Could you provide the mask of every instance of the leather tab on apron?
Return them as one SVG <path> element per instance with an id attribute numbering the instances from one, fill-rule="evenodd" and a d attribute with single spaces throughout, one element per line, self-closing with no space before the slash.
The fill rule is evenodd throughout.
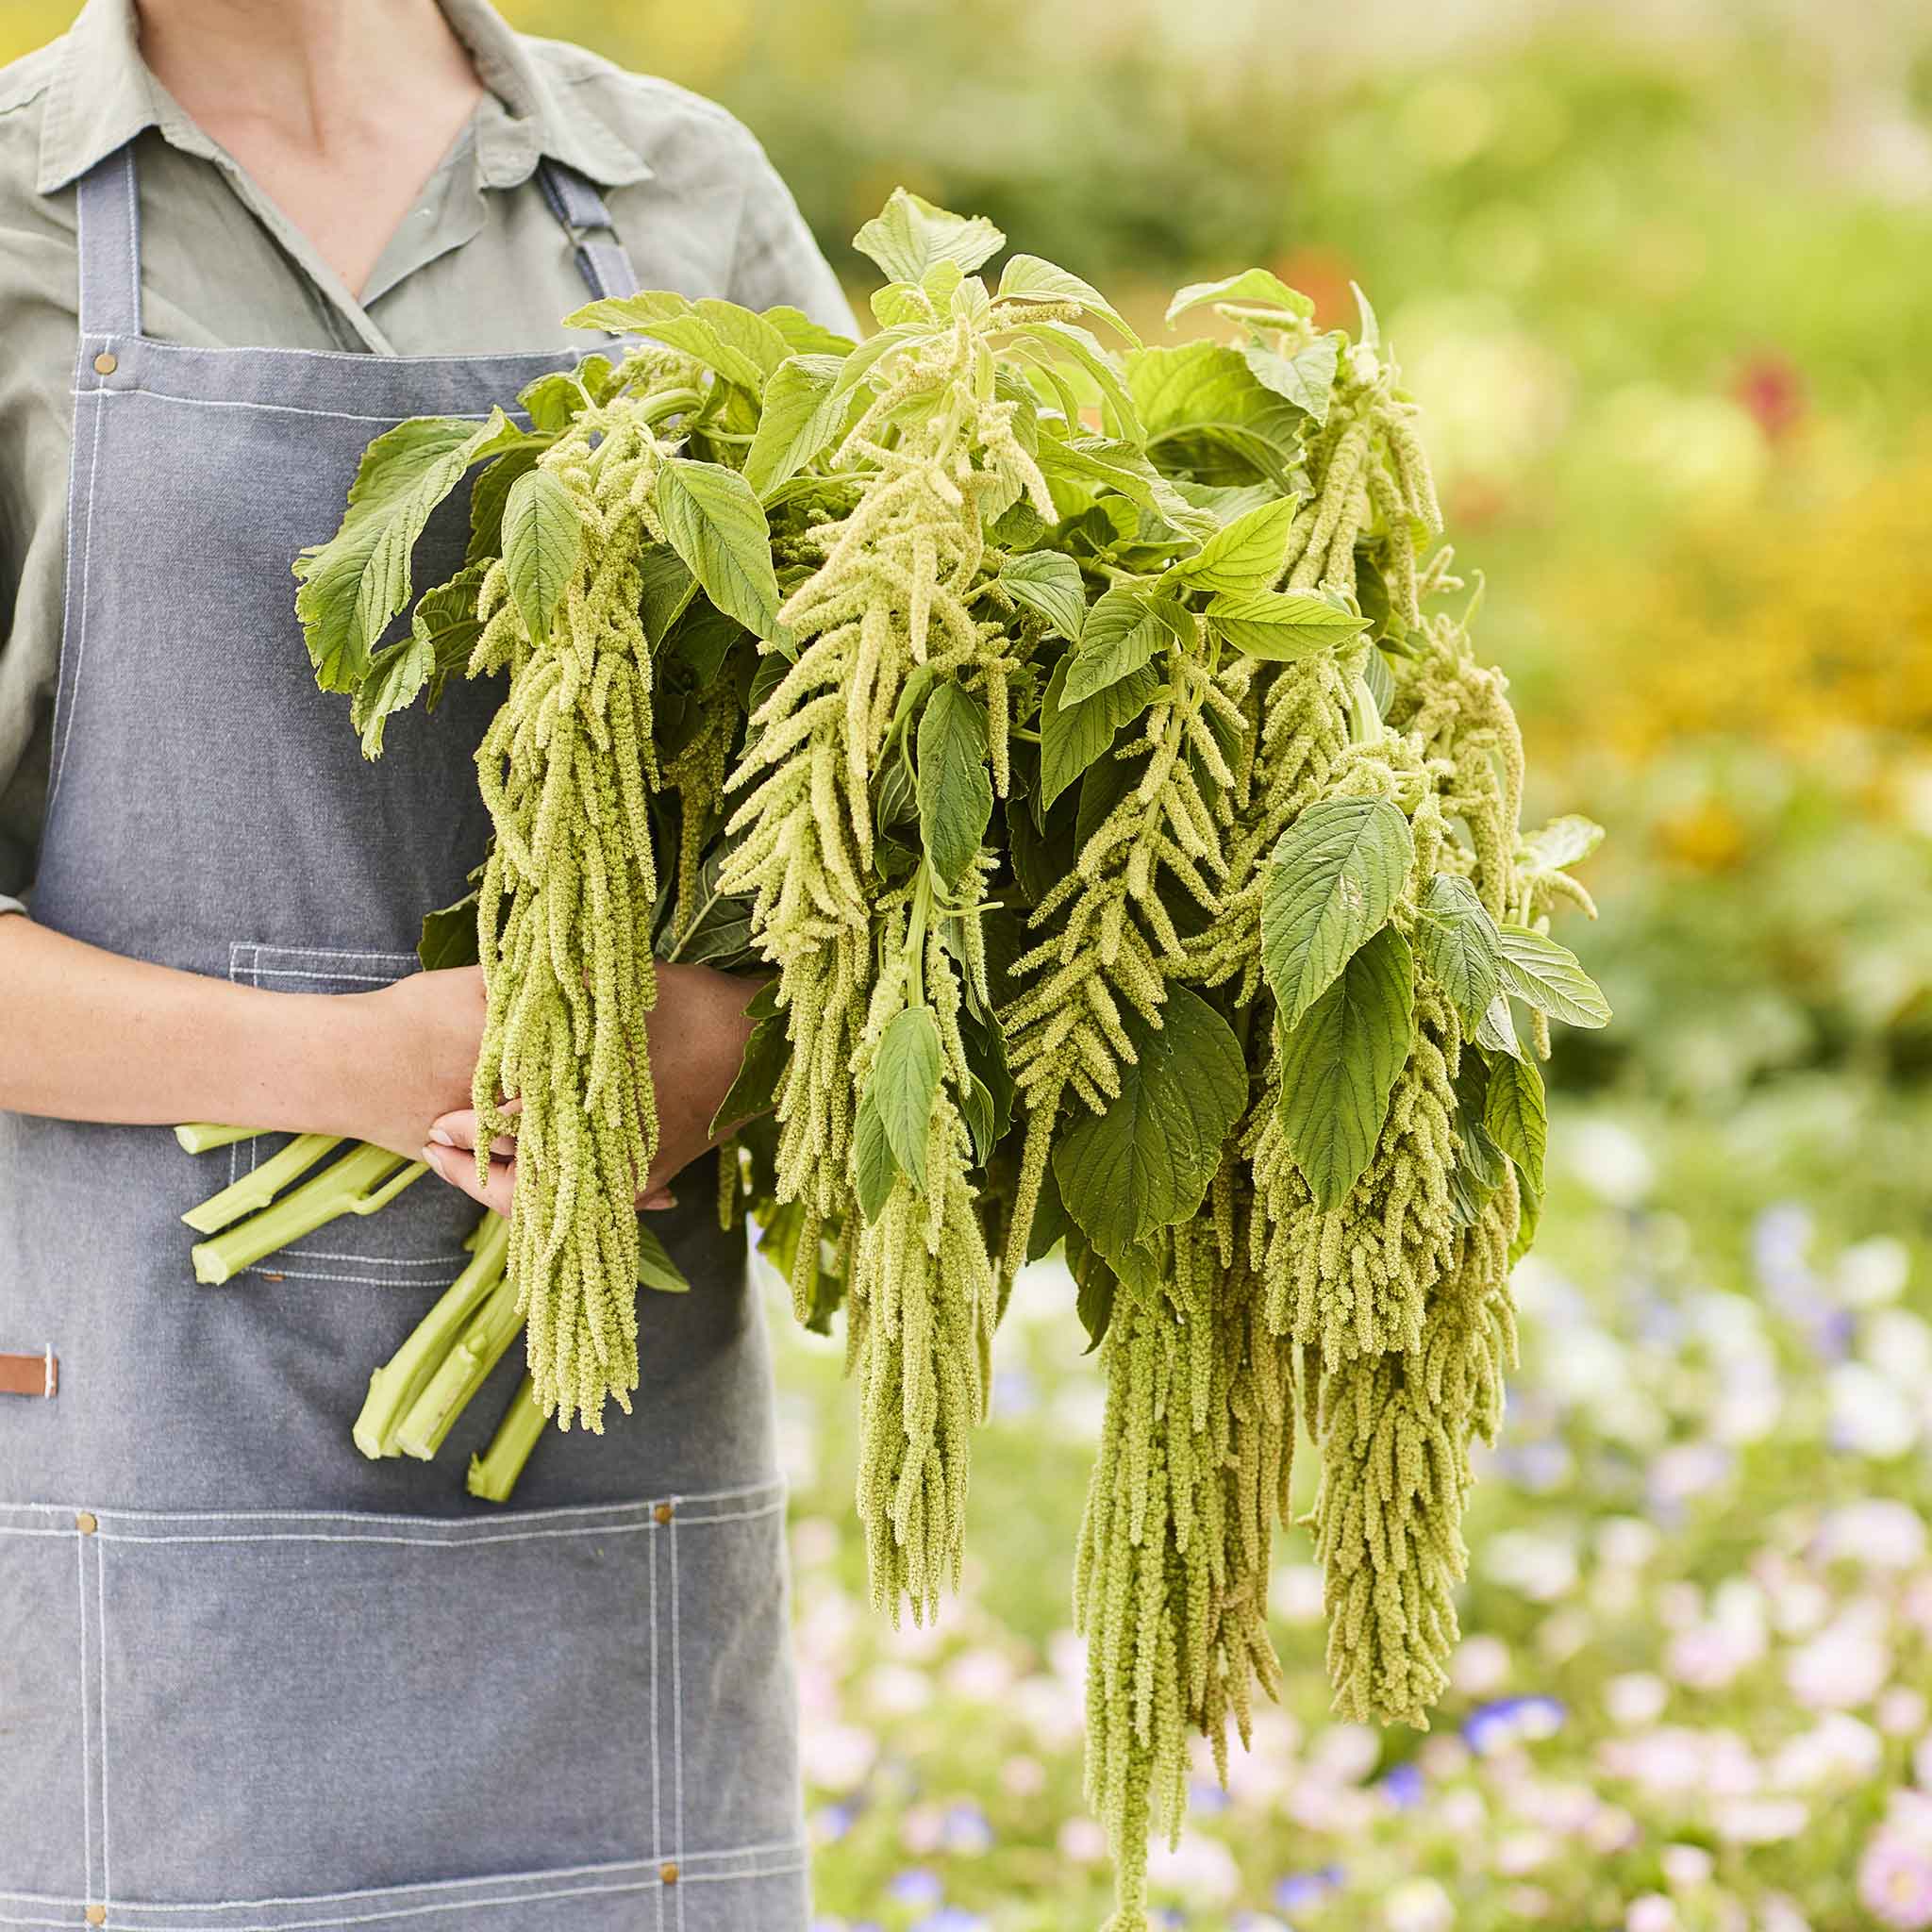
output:
<path id="1" fill-rule="evenodd" d="M 52 1397 L 58 1393 L 58 1359 L 49 1346 L 40 1354 L 0 1353 L 0 1394 Z"/>

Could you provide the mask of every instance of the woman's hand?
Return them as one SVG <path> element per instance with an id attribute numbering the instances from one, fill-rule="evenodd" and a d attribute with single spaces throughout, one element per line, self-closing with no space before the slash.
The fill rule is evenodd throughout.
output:
<path id="1" fill-rule="evenodd" d="M 647 1044 L 658 1122 L 658 1147 L 639 1206 L 656 1209 L 673 1205 L 669 1184 L 678 1173 L 715 1143 L 708 1127 L 739 1072 L 753 1025 L 744 1011 L 756 990 L 752 983 L 702 965 L 658 964 L 657 1002 L 647 1021 Z M 421 1154 L 440 1175 L 483 1205 L 508 1215 L 514 1185 L 514 1140 L 501 1139 L 492 1145 L 489 1184 L 479 1187 L 474 1155 L 478 1128 L 477 1117 L 464 1099 L 435 1122 Z M 454 977 L 453 973 L 416 975 L 423 982 Z M 474 1064 L 476 1041 L 468 1049 Z"/>

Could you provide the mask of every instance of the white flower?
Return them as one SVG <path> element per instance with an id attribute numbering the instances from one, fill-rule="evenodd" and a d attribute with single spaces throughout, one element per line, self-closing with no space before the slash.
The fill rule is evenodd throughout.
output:
<path id="1" fill-rule="evenodd" d="M 1477 1700 L 1494 1694 L 1508 1681 L 1510 1661 L 1507 1646 L 1493 1635 L 1475 1635 L 1462 1641 L 1451 1661 L 1451 1679 L 1457 1690 Z"/>
<path id="2" fill-rule="evenodd" d="M 1577 1585 L 1577 1561 L 1574 1547 L 1567 1539 L 1521 1529 L 1501 1532 L 1491 1539 L 1484 1557 L 1484 1568 L 1494 1580 L 1514 1589 L 1533 1602 L 1551 1603 L 1569 1594 Z"/>
<path id="3" fill-rule="evenodd" d="M 806 1780 L 825 1790 L 843 1791 L 855 1789 L 870 1771 L 877 1753 L 877 1740 L 870 1731 L 848 1724 L 812 1724 L 801 1727 L 801 1760 Z"/>
<path id="4" fill-rule="evenodd" d="M 1924 1557 L 1927 1540 L 1925 1524 L 1916 1510 L 1900 1501 L 1878 1498 L 1868 1498 L 1835 1508 L 1824 1519 L 1813 1548 L 1820 1560 L 1852 1559 L 1875 1568 L 1904 1570 L 1916 1566 Z"/>
<path id="5" fill-rule="evenodd" d="M 1649 1724 L 1660 1716 L 1668 1703 L 1669 1688 L 1662 1678 L 1649 1673 L 1625 1673 L 1607 1680 L 1604 1688 L 1605 1706 L 1613 1722 L 1627 1726 Z"/>
<path id="6" fill-rule="evenodd" d="M 1680 1922 L 1674 1905 L 1664 1895 L 1653 1892 L 1641 1894 L 1632 1900 L 1627 1909 L 1624 1921 L 1624 1932 L 1680 1932 Z"/>
<path id="7" fill-rule="evenodd" d="M 1757 1844 L 1784 1841 L 1796 1837 L 1807 1828 L 1811 1818 L 1808 1807 L 1799 1798 L 1763 1798 L 1732 1799 L 1712 1807 L 1710 1820 L 1719 1836 L 1733 1843 Z"/>
<path id="8" fill-rule="evenodd" d="M 1601 1199 L 1614 1207 L 1635 1207 L 1648 1195 L 1655 1179 L 1655 1165 L 1643 1141 L 1634 1132 L 1613 1122 L 1598 1118 L 1570 1123 L 1564 1137 L 1570 1168 Z"/>
<path id="9" fill-rule="evenodd" d="M 1889 1736 L 1904 1736 L 1920 1731 L 1926 1723 L 1928 1708 L 1926 1697 L 1916 1690 L 1905 1685 L 1894 1685 L 1887 1689 L 1878 1701 L 1876 1719 L 1879 1729 Z"/>
<path id="10" fill-rule="evenodd" d="M 1157 1839 L 1148 1855 L 1148 1878 L 1150 1887 L 1171 1890 L 1191 1900 L 1223 1902 L 1232 1897 L 1240 1886 L 1240 1872 L 1232 1852 L 1222 1841 L 1185 1830 L 1176 1846 L 1170 1848 L 1164 1840 Z"/>
<path id="11" fill-rule="evenodd" d="M 1555 1841 L 1546 1834 L 1539 1832 L 1518 1832 L 1504 1836 L 1496 1842 L 1491 1857 L 1492 1869 L 1501 1876 L 1520 1876 L 1548 1862 L 1556 1851 Z"/>
<path id="12" fill-rule="evenodd" d="M 1919 1419 L 1903 1392 L 1880 1372 L 1858 1361 L 1843 1361 L 1833 1365 L 1826 1381 L 1832 1441 L 1850 1451 L 1882 1460 L 1896 1457 L 1909 1451 L 1919 1438 Z"/>
<path id="13" fill-rule="evenodd" d="M 1873 1605 L 1854 1605 L 1787 1657 L 1786 1679 L 1795 1698 L 1811 1708 L 1844 1709 L 1871 1702 L 1883 1687 L 1890 1672 L 1891 1657 L 1884 1637 L 1884 1615 Z"/>
<path id="14" fill-rule="evenodd" d="M 1675 1889 L 1692 1889 L 1708 1883 L 1714 1872 L 1714 1859 L 1709 1852 L 1699 1846 L 1682 1843 L 1673 1843 L 1662 1848 L 1659 1855 L 1659 1864 L 1666 1881 Z"/>
<path id="15" fill-rule="evenodd" d="M 1108 1855 L 1104 1828 L 1093 1818 L 1081 1814 L 1067 1818 L 1059 1827 L 1057 1842 L 1060 1855 L 1075 1864 L 1097 1864 Z"/>
<path id="16" fill-rule="evenodd" d="M 865 1680 L 864 1695 L 871 1707 L 881 1714 L 905 1715 L 924 1709 L 931 1701 L 934 1690 L 932 1679 L 928 1674 L 907 1665 L 882 1662 L 872 1670 Z"/>
<path id="17" fill-rule="evenodd" d="M 1840 1300 L 1848 1307 L 1862 1307 L 1896 1301 L 1905 1290 L 1910 1275 L 1910 1256 L 1905 1244 L 1893 1237 L 1878 1235 L 1841 1250 L 1833 1274 Z"/>
<path id="18" fill-rule="evenodd" d="M 1391 1932 L 1453 1932 L 1455 1914 L 1453 1904 L 1441 1886 L 1432 1879 L 1417 1878 L 1400 1884 L 1389 1894 L 1384 1907 L 1384 1923 Z"/>
<path id="19" fill-rule="evenodd" d="M 1270 1608 L 1282 1622 L 1291 1624 L 1307 1624 L 1319 1622 L 1324 1613 L 1324 1575 L 1319 1566 L 1306 1563 L 1284 1563 L 1275 1568 L 1270 1579 Z"/>
<path id="20" fill-rule="evenodd" d="M 1876 1772 L 1883 1758 L 1883 1744 L 1878 1733 L 1863 1722 L 1841 1711 L 1829 1711 L 1811 1729 L 1786 1741 L 1772 1759 L 1771 1781 L 1783 1790 L 1806 1790 L 1829 1781 L 1851 1783 L 1867 1779 Z"/>
<path id="21" fill-rule="evenodd" d="M 1642 1567 L 1654 1557 L 1661 1541 L 1655 1526 L 1640 1518 L 1625 1516 L 1605 1518 L 1596 1526 L 1595 1539 L 1598 1557 L 1604 1564 L 1631 1569 Z"/>

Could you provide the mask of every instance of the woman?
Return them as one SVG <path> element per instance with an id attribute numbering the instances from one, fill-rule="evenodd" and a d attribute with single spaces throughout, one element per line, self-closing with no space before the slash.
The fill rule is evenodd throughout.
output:
<path id="1" fill-rule="evenodd" d="M 663 1143 L 647 1199 L 695 1291 L 650 1299 L 637 1409 L 598 1439 L 549 1434 L 508 1511 L 468 1501 L 451 1472 L 491 1428 L 515 1374 L 509 1362 L 437 1463 L 363 1460 L 349 1437 L 365 1379 L 458 1270 L 475 1208 L 464 1108 L 484 1005 L 475 972 L 412 972 L 420 914 L 458 896 L 487 836 L 470 759 L 491 697 L 469 688 L 392 730 L 382 762 L 365 766 L 339 701 L 315 691 L 292 620 L 291 558 L 333 530 L 361 446 L 384 425 L 421 412 L 479 415 L 588 345 L 556 320 L 591 294 L 663 286 L 851 323 L 836 283 L 757 143 L 716 107 L 558 43 L 526 41 L 473 0 L 92 0 L 68 36 L 0 75 L 0 889 L 28 900 L 0 923 L 0 1924 L 255 1928 L 399 1924 L 529 1932 L 787 1932 L 808 1912 L 769 1357 L 740 1241 L 716 1230 L 710 1176 L 666 1184 L 698 1156 L 741 1050 L 743 987 L 700 969 L 667 969 L 650 1033 Z M 179 1213 L 275 1143 L 195 1160 L 160 1125 L 203 1117 L 363 1138 L 438 1167 L 379 1216 L 328 1229 L 219 1291 L 193 1284 Z M 463 541 L 455 525 L 431 528 L 429 569 Z"/>

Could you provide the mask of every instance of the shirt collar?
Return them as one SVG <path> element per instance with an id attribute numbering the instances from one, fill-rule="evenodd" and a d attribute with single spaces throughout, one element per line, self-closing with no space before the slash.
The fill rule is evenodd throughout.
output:
<path id="1" fill-rule="evenodd" d="M 438 0 L 451 26 L 468 49 L 488 95 L 475 121 L 478 180 L 483 187 L 506 189 L 527 179 L 541 157 L 553 158 L 608 188 L 645 179 L 653 171 L 610 131 L 568 98 L 568 85 L 532 58 L 529 46 L 486 0 Z M 151 125 L 183 150 L 211 158 L 216 147 L 153 75 L 141 56 L 133 0 L 89 0 L 67 35 L 50 85 L 42 122 L 37 191 L 55 192 Z"/>

